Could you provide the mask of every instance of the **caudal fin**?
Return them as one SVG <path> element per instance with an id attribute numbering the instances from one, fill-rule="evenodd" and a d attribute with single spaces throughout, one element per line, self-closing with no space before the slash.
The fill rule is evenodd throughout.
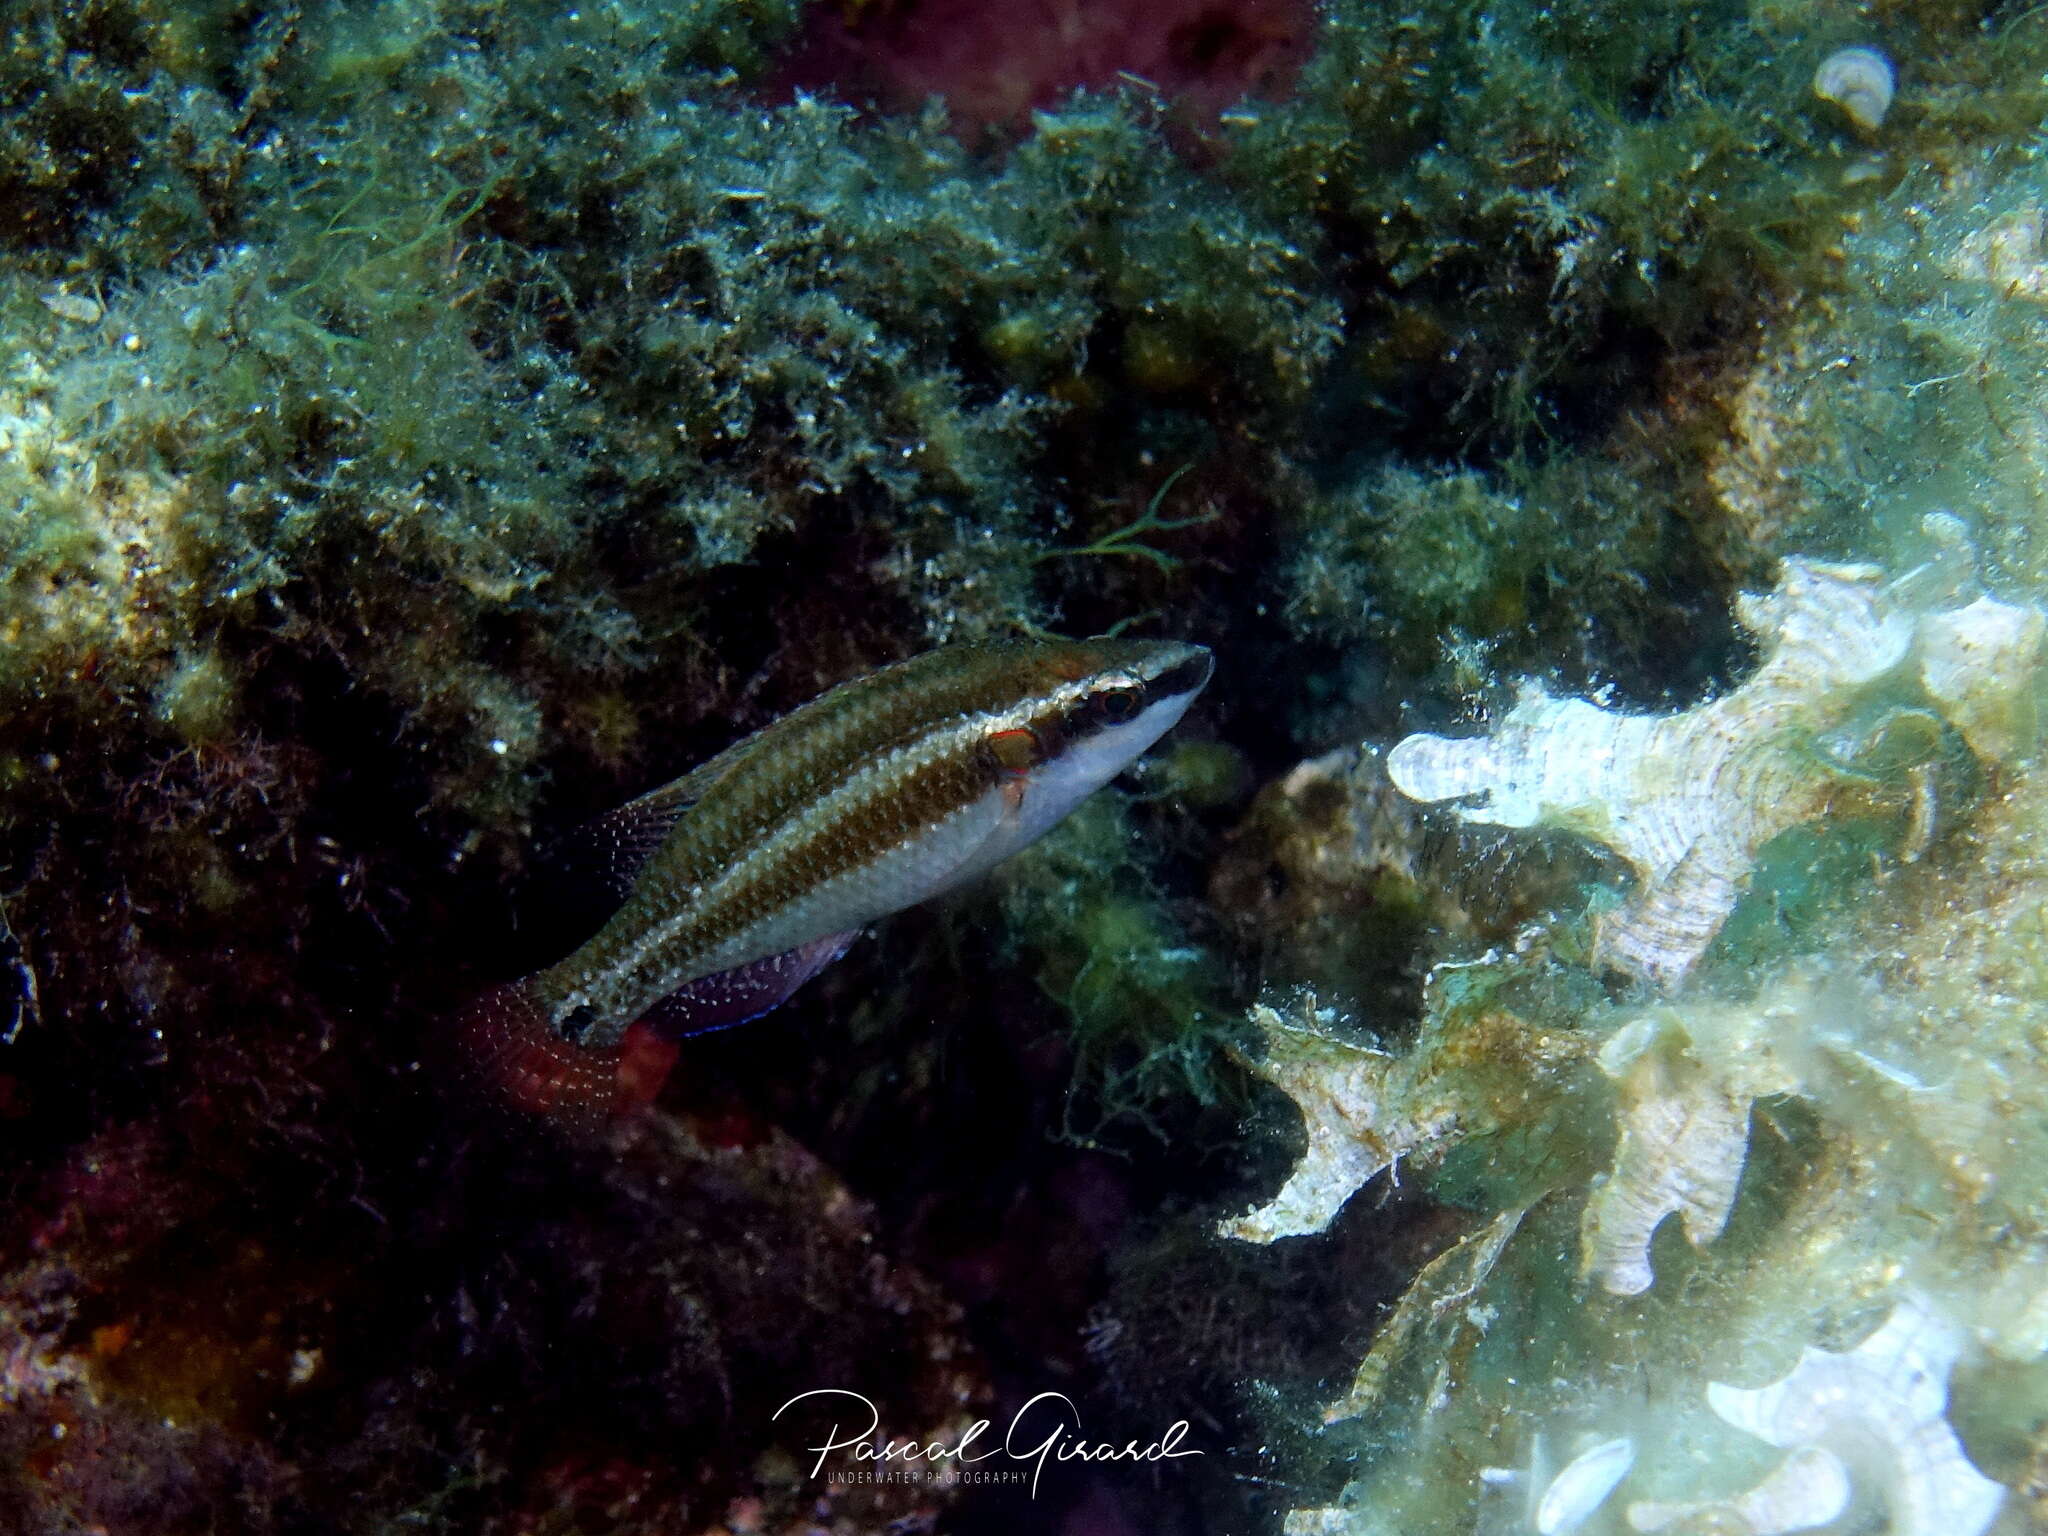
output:
<path id="1" fill-rule="evenodd" d="M 642 1102 L 649 1096 L 621 1080 L 627 1052 L 621 1047 L 593 1048 L 571 1043 L 552 1030 L 546 1015 L 523 983 L 513 983 L 492 988 L 472 1000 L 456 1019 L 456 1041 L 467 1071 L 486 1095 L 523 1111 L 582 1129 L 597 1129 L 615 1110 L 625 1107 L 628 1094 Z"/>

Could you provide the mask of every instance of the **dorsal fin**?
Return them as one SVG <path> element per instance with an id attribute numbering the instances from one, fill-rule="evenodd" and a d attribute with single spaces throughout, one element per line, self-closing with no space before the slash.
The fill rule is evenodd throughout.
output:
<path id="1" fill-rule="evenodd" d="M 738 764 L 757 738 L 751 734 L 674 780 L 558 835 L 534 856 L 526 882 L 526 920 L 567 949 L 581 942 L 625 901 L 639 875 L 683 817 L 715 783 Z"/>
<path id="2" fill-rule="evenodd" d="M 563 879 L 587 900 L 615 906 L 625 900 L 641 870 L 665 842 L 679 820 L 702 796 L 696 771 L 579 825 L 561 838 L 544 859 L 552 877 Z"/>

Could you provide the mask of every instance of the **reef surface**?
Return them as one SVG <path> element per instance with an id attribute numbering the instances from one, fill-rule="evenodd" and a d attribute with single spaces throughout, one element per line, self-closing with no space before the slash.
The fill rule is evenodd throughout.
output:
<path id="1" fill-rule="evenodd" d="M 2048 23 L 2026 5 L 1579 1 L 1522 7 L 1276 0 L 985 7 L 944 0 L 386 0 L 343 8 L 239 0 L 31 0 L 0 15 L 0 1451 L 0 1528 L 40 1532 L 1114 1532 L 2019 1531 L 2048 1518 L 2048 880 L 2039 728 L 2048 591 Z M 1216 679 L 1155 756 L 981 886 L 882 925 L 776 1016 L 690 1044 L 661 1100 L 592 1143 L 506 1120 L 453 1090 L 445 1023 L 464 997 L 572 947 L 602 914 L 559 898 L 551 845 L 849 675 L 951 640 L 1117 629 L 1211 645 Z M 826 1477 L 780 1406 L 827 1387 L 871 1398 L 885 1437 L 940 1444 L 1058 1391 L 1092 1439 L 1150 1444 L 1185 1419 L 1187 1457 L 1050 1466 L 1037 1485 Z"/>

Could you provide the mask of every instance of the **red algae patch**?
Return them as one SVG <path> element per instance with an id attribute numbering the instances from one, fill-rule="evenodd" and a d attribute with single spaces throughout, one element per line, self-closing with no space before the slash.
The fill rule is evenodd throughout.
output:
<path id="1" fill-rule="evenodd" d="M 1275 100 L 1290 94 L 1313 43 L 1315 14 L 1307 0 L 1032 0 L 1000 5 L 984 0 L 843 0 L 817 9 L 782 70 L 781 83 L 791 89 L 830 92 L 892 111 L 914 110 L 931 98 L 942 99 L 961 130 L 1023 130 L 1033 111 L 1051 108 L 1075 89 L 1133 84 L 1154 89 L 1192 126 L 1205 126 L 1247 95 Z"/>

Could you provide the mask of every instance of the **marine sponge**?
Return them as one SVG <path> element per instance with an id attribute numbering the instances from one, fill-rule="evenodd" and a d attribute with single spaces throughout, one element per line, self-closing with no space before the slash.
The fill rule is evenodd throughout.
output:
<path id="1" fill-rule="evenodd" d="M 1618 910 L 1595 917 L 1597 960 L 1668 988 L 1683 980 L 1719 932 L 1764 846 L 1791 828 L 1825 817 L 1846 781 L 1868 775 L 1856 759 L 1886 754 L 1878 739 L 1912 713 L 1907 695 L 1870 730 L 1850 725 L 1869 688 L 1920 650 L 1923 687 L 1937 711 L 1981 749 L 2016 747 L 2044 622 L 2035 611 L 1996 603 L 1916 617 L 1875 566 L 1826 563 L 1789 557 L 1772 592 L 1737 597 L 1736 616 L 1758 641 L 1763 663 L 1741 688 L 1688 712 L 1656 716 L 1622 714 L 1530 684 L 1490 736 L 1461 740 L 1414 734 L 1392 748 L 1387 769 L 1397 789 L 1420 801 L 1458 800 L 1465 820 L 1518 828 L 1549 826 L 1578 833 L 1613 849 L 1636 873 L 1638 889 Z"/>

